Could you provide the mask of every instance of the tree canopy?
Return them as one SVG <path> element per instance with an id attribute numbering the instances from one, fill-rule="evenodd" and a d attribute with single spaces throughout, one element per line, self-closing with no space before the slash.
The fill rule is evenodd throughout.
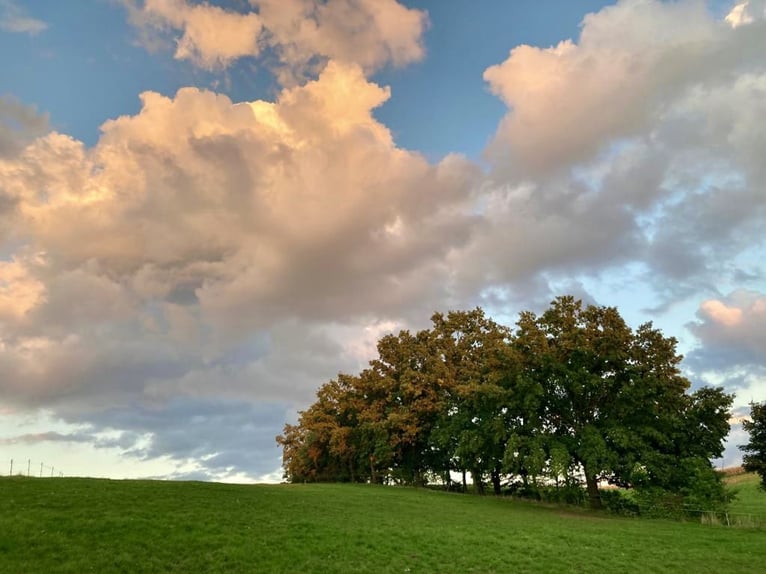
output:
<path id="1" fill-rule="evenodd" d="M 480 309 L 433 314 L 431 329 L 385 336 L 378 343 L 378 356 L 359 375 L 341 375 L 319 388 L 316 402 L 300 414 L 297 425 L 287 425 L 277 440 L 282 447 L 285 476 L 290 481 L 351 481 L 414 484 L 437 482 L 454 488 L 453 477 L 470 475 L 476 491 L 482 494 L 489 485 L 499 495 L 504 486 L 526 490 L 552 484 L 575 487 L 584 482 L 592 508 L 601 507 L 599 483 L 683 493 L 701 473 L 714 483 L 715 475 L 710 459 L 721 455 L 733 396 L 707 386 L 689 394 L 690 383 L 681 373 L 675 338 L 666 337 L 649 323 L 632 330 L 613 307 L 586 306 L 569 296 L 557 298 L 541 316 L 522 311 L 514 330 L 495 323 Z"/>
<path id="2" fill-rule="evenodd" d="M 760 475 L 762 488 L 766 490 L 766 403 L 756 403 L 754 402 L 750 404 L 751 408 L 750 420 L 743 421 L 743 429 L 749 433 L 750 439 L 746 445 L 742 445 L 741 448 L 745 453 L 743 457 L 743 468 L 749 472 L 755 472 Z"/>

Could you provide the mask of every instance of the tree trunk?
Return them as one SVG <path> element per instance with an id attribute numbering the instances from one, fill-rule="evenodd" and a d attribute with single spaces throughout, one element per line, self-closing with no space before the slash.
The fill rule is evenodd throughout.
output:
<path id="1" fill-rule="evenodd" d="M 602 504 L 598 487 L 598 482 L 594 473 L 590 472 L 587 466 L 584 466 L 585 475 L 590 508 L 598 510 L 602 508 Z"/>
<path id="2" fill-rule="evenodd" d="M 499 497 L 502 493 L 501 489 L 500 470 L 499 468 L 494 468 L 491 473 L 491 477 L 492 481 L 494 494 Z"/>
<path id="3" fill-rule="evenodd" d="M 468 492 L 467 491 L 467 483 L 466 470 L 462 468 L 462 488 L 464 493 Z"/>
<path id="4" fill-rule="evenodd" d="M 472 476 L 475 489 L 477 494 L 481 495 L 485 494 L 484 484 L 483 484 L 480 472 L 474 469 L 472 472 Z"/>

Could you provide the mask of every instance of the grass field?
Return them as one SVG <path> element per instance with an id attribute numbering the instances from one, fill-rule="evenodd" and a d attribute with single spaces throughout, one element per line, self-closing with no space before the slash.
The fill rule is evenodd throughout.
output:
<path id="1" fill-rule="evenodd" d="M 727 476 L 726 481 L 728 486 L 736 491 L 737 495 L 730 507 L 730 515 L 735 522 L 747 525 L 757 525 L 766 527 L 766 492 L 760 489 L 760 478 L 754 473 L 736 473 Z"/>
<path id="2" fill-rule="evenodd" d="M 617 518 L 508 500 L 411 489 L 357 485 L 228 485 L 190 482 L 118 481 L 62 478 L 44 479 L 14 477 L 0 479 L 0 573 L 70 572 L 169 572 L 348 573 L 581 572 L 759 572 L 766 563 L 766 530 L 731 528 L 668 521 Z"/>

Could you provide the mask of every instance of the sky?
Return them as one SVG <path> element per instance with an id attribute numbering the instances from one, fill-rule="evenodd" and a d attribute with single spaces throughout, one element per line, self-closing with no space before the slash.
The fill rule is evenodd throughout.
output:
<path id="1" fill-rule="evenodd" d="M 633 328 L 649 320 L 677 341 L 691 386 L 716 385 L 736 393 L 733 427 L 721 465 L 737 464 L 748 402 L 766 400 L 766 47 L 766 1 L 542 0 L 81 0 L 0 0 L 0 474 L 10 470 L 81 476 L 262 482 L 281 480 L 281 456 L 274 437 L 314 400 L 317 388 L 341 372 L 357 373 L 374 357 L 376 341 L 386 333 L 427 327 L 432 312 L 482 307 L 498 321 L 511 326 L 522 309 L 541 313 L 557 295 L 572 294 L 588 303 L 616 307 Z"/>

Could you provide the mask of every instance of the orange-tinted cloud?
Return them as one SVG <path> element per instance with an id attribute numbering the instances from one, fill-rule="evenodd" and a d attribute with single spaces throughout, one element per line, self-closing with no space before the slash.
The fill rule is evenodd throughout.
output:
<path id="1" fill-rule="evenodd" d="M 389 131 L 373 117 L 372 110 L 389 98 L 388 90 L 368 81 L 359 66 L 330 62 L 316 81 L 282 91 L 277 100 L 234 103 L 225 96 L 186 87 L 170 98 L 151 92 L 143 93 L 141 112 L 104 123 L 100 141 L 92 148 L 58 132 L 36 139 L 15 156 L 0 160 L 0 185 L 16 207 L 7 215 L 14 243 L 6 248 L 42 253 L 32 274 L 18 258 L 0 267 L 0 314 L 17 322 L 25 316 L 24 331 L 0 322 L 0 341 L 5 341 L 12 372 L 20 373 L 33 364 L 41 372 L 29 392 L 87 386 L 100 372 L 98 352 L 88 353 L 88 345 L 106 334 L 110 345 L 128 335 L 155 341 L 155 349 L 178 346 L 186 351 L 216 356 L 218 346 L 286 320 L 367 320 L 379 314 L 399 315 L 428 302 L 424 317 L 449 291 L 449 271 L 442 262 L 447 253 L 467 243 L 472 231 L 471 195 L 480 173 L 474 165 L 454 155 L 433 166 L 418 154 L 397 148 Z M 44 347 L 27 347 L 32 339 L 46 342 Z M 74 334 L 67 346 L 59 343 Z"/>
<path id="2" fill-rule="evenodd" d="M 19 322 L 43 301 L 45 296 L 45 286 L 34 274 L 30 268 L 36 261 L 15 258 L 9 261 L 0 260 L 0 325 L 4 322 Z"/>
<path id="3" fill-rule="evenodd" d="M 192 5 L 186 0 L 123 0 L 130 12 L 131 20 L 142 32 L 172 30 L 177 35 L 175 58 L 188 60 L 205 69 L 225 68 L 238 58 L 259 55 L 265 46 L 274 51 L 279 61 L 278 70 L 284 84 L 289 84 L 313 70 L 317 58 L 358 65 L 369 72 L 388 64 L 399 66 L 421 59 L 424 54 L 422 36 L 427 20 L 424 12 L 406 7 L 395 0 L 330 0 L 326 2 L 315 0 L 250 0 L 253 11 L 235 12 L 205 3 Z"/>
<path id="4" fill-rule="evenodd" d="M 690 329 L 697 336 L 704 347 L 704 351 L 712 354 L 724 352 L 730 354 L 730 364 L 747 363 L 766 365 L 766 295 L 754 291 L 744 290 L 737 290 L 723 300 L 714 299 L 703 301 L 697 314 L 699 321 L 690 325 Z"/>
<path id="5" fill-rule="evenodd" d="M 725 303 L 717 300 L 708 300 L 701 303 L 700 310 L 705 317 L 722 326 L 727 327 L 735 327 L 741 324 L 743 320 L 743 310 L 740 308 L 727 306 Z"/>

